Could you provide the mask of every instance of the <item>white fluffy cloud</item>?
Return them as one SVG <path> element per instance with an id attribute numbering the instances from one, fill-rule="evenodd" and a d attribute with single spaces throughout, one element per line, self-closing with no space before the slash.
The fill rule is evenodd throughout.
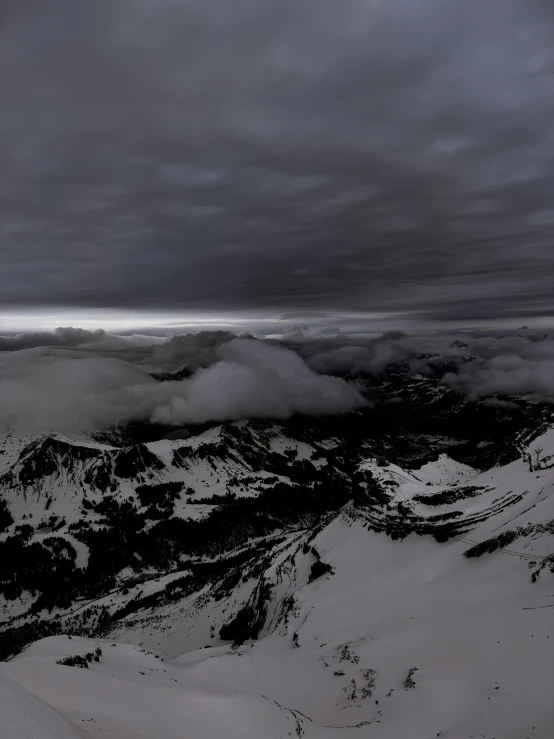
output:
<path id="1" fill-rule="evenodd" d="M 299 356 L 286 348 L 251 339 L 234 339 L 221 345 L 217 350 L 218 361 L 209 367 L 198 371 L 190 380 L 172 384 L 176 385 L 168 402 L 156 408 L 153 416 L 154 420 L 170 423 L 216 419 L 237 419 L 245 417 L 265 417 L 286 418 L 296 413 L 313 414 L 346 412 L 365 405 L 365 401 L 356 389 L 341 379 L 317 374 L 307 366 Z"/>
<path id="2" fill-rule="evenodd" d="M 52 432 L 79 433 L 138 419 L 149 420 L 171 424 L 256 417 L 286 418 L 296 413 L 341 413 L 363 406 L 367 402 L 354 387 L 342 379 L 318 375 L 293 351 L 257 340 L 197 335 L 180 343 L 180 350 L 186 345 L 188 358 L 192 360 L 195 341 L 202 357 L 210 365 L 199 368 L 192 377 L 179 381 L 159 382 L 151 376 L 144 365 L 112 357 L 94 356 L 83 350 L 41 347 L 6 353 L 0 354 L 0 402 L 4 427 L 31 433 Z M 179 341 L 167 348 L 172 356 Z M 154 348 L 149 359 L 158 354 Z"/>

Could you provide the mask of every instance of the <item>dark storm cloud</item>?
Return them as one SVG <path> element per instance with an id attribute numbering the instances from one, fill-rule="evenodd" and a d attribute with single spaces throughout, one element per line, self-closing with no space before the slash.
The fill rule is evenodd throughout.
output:
<path id="1" fill-rule="evenodd" d="M 0 94 L 2 98 L 0 170 L 0 278 L 5 301 L 11 304 L 199 308 L 335 309 L 420 312 L 444 319 L 549 313 L 552 309 L 554 205 L 554 9 L 543 0 L 181 0 L 3 0 L 0 27 Z"/>

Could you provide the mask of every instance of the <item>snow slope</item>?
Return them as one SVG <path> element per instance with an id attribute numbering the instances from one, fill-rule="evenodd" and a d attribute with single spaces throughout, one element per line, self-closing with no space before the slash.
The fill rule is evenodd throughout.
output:
<path id="1" fill-rule="evenodd" d="M 88 734 L 71 721 L 3 674 L 0 674 L 0 736 L 4 739 L 87 739 Z"/>
<path id="2" fill-rule="evenodd" d="M 331 737 L 337 735 L 321 727 L 322 731 L 300 715 L 259 694 L 247 693 L 217 685 L 199 687 L 187 674 L 187 670 L 164 660 L 156 654 L 137 647 L 74 638 L 56 637 L 40 641 L 13 662 L 4 664 L 1 671 L 2 679 L 9 685 L 13 681 L 39 696 L 54 707 L 56 711 L 70 716 L 74 723 L 85 726 L 90 737 L 112 737 L 116 739 L 139 737 L 146 739 L 212 739 L 217 736 L 232 739 L 250 739 L 304 736 L 309 737 Z M 72 668 L 55 663 L 68 655 L 90 651 L 98 646 L 103 650 L 98 663 L 92 662 L 89 669 Z M 23 722 L 28 706 L 18 697 L 25 692 L 21 687 L 9 705 L 10 715 Z M 76 730 L 73 734 L 61 731 L 56 734 L 29 734 L 30 739 L 75 739 L 83 735 Z"/>
<path id="3" fill-rule="evenodd" d="M 113 496 L 128 500 L 138 484 L 179 480 L 213 497 L 232 483 L 240 499 L 254 506 L 269 477 L 282 480 L 292 459 L 300 459 L 296 472 L 306 474 L 306 483 L 294 482 L 288 494 L 277 487 L 275 495 L 299 496 L 302 484 L 310 486 L 311 465 L 320 472 L 340 456 L 339 471 L 329 479 L 329 487 L 352 482 L 352 493 L 344 504 L 291 523 L 278 507 L 255 512 L 275 525 L 260 534 L 179 560 L 177 569 L 167 572 L 121 570 L 111 591 L 99 594 L 93 604 L 81 599 L 51 612 L 58 635 L 40 639 L 0 666 L 0 689 L 12 735 L 38 739 L 37 724 L 63 739 L 86 735 L 119 739 L 178 739 L 315 737 L 381 739 L 547 739 L 554 734 L 554 553 L 554 429 L 517 437 L 518 458 L 481 470 L 440 453 L 420 466 L 403 466 L 394 455 L 352 455 L 353 467 L 343 464 L 347 441 L 327 438 L 325 444 L 284 435 L 281 429 L 233 428 L 216 427 L 191 439 L 165 440 L 144 445 L 160 464 L 133 466 L 133 476 L 119 480 Z M 67 440 L 60 446 L 42 445 L 33 462 L 39 465 L 45 450 L 57 449 L 56 460 L 67 460 L 44 478 L 50 495 L 59 487 L 67 520 L 74 481 L 76 498 L 104 499 L 84 480 L 89 466 L 105 460 L 113 483 L 119 450 L 98 447 L 67 457 Z M 23 613 L 26 594 L 10 602 L 12 625 L 31 623 L 32 615 Z M 87 565 L 87 553 L 78 536 L 62 527 L 56 534 L 74 539 L 80 564 Z M 14 486 L 8 490 L 10 510 L 18 517 L 22 490 Z M 87 668 L 58 663 L 69 657 L 88 655 Z M 174 516 L 182 518 L 188 505 L 186 494 L 175 501 Z M 114 617 L 100 624 L 90 609 L 102 606 Z M 32 541 L 51 538 L 52 531 L 32 530 Z M 20 455 L 9 469 L 19 475 Z M 228 506 L 226 515 L 250 510 Z M 94 526 L 96 511 L 86 513 Z M 84 515 L 81 502 L 73 515 Z"/>
<path id="4" fill-rule="evenodd" d="M 60 637 L 44 638 L 1 667 L 1 672 L 82 726 L 93 736 L 168 738 L 326 736 L 356 736 L 383 739 L 434 737 L 517 739 L 550 736 L 554 718 L 552 710 L 554 639 L 551 581 L 543 577 L 531 584 L 526 564 L 497 552 L 483 562 L 462 557 L 464 545 L 456 540 L 443 545 L 411 533 L 402 543 L 371 531 L 347 507 L 309 542 L 334 571 L 308 584 L 306 576 L 312 557 L 291 541 L 289 552 L 297 560 L 292 567 L 284 547 L 263 576 L 273 581 L 273 606 L 293 596 L 289 611 L 272 621 L 269 607 L 266 633 L 237 647 L 216 638 L 214 647 L 168 656 L 166 650 L 186 643 L 186 630 L 207 619 L 210 603 L 183 622 L 181 609 L 159 610 L 137 628 L 120 623 L 115 638 L 142 643 L 140 647 L 113 641 Z M 93 651 L 99 645 L 103 656 L 87 670 L 55 664 L 58 658 Z M 280 589 L 287 568 L 294 573 Z M 163 628 L 152 629 L 154 618 Z"/>

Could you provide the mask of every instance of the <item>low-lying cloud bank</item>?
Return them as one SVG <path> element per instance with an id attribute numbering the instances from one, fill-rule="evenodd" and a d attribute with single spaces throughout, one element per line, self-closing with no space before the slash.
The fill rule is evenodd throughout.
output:
<path id="1" fill-rule="evenodd" d="M 110 356 L 116 347 L 113 339 L 108 350 L 91 354 L 89 347 L 91 336 L 76 346 L 73 334 L 68 334 L 68 346 L 43 346 L 0 353 L 0 401 L 4 426 L 21 432 L 38 433 L 53 431 L 76 434 L 139 419 L 175 425 L 212 420 L 234 420 L 251 417 L 287 418 L 294 414 L 344 413 L 368 404 L 353 384 L 343 379 L 319 374 L 310 368 L 297 353 L 285 347 L 250 338 L 238 338 L 222 332 L 175 338 L 162 345 L 153 345 L 138 358 L 132 346 L 120 357 Z M 184 365 L 191 367 L 193 374 L 185 379 L 160 382 L 152 376 L 151 370 Z M 125 348 L 126 337 L 121 337 L 121 349 Z"/>
<path id="2" fill-rule="evenodd" d="M 547 398 L 554 398 L 554 335 L 548 332 L 536 332 L 524 328 L 517 332 L 481 332 L 433 333 L 410 335 L 399 332 L 390 332 L 363 342 L 337 338 L 334 342 L 309 342 L 308 347 L 298 347 L 311 367 L 317 372 L 334 373 L 366 373 L 378 375 L 393 365 L 405 362 L 412 373 L 439 376 L 443 384 L 466 394 L 470 400 L 502 394 L 520 394 L 537 393 Z M 455 370 L 444 371 L 445 362 L 451 362 Z"/>
<path id="3" fill-rule="evenodd" d="M 0 337 L 0 427 L 28 433 L 60 432 L 77 434 L 142 419 L 177 426 L 189 423 L 258 417 L 286 418 L 296 414 L 339 414 L 369 405 L 356 380 L 359 374 L 383 375 L 389 367 L 401 364 L 413 374 L 433 375 L 443 384 L 475 400 L 500 396 L 533 393 L 554 400 L 554 334 L 523 329 L 518 332 L 468 332 L 409 335 L 397 331 L 371 337 L 305 335 L 300 331 L 277 342 L 220 331 L 169 337 L 141 336 L 118 336 L 99 331 L 65 328 L 47 333 Z"/>

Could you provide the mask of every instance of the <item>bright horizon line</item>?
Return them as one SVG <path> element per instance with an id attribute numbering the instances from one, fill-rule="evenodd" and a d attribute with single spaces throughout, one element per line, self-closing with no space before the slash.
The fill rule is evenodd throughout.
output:
<path id="1" fill-rule="evenodd" d="M 326 325 L 351 321 L 386 321 L 406 315 L 398 313 L 361 313 L 345 312 L 307 311 L 303 316 L 300 311 L 293 317 L 268 311 L 227 311 L 218 313 L 207 311 L 176 311 L 143 309 L 81 308 L 62 308 L 49 311 L 4 311 L 0 316 L 0 333 L 7 332 L 50 331 L 62 326 L 71 326 L 90 329 L 121 330 L 125 331 L 145 329 L 154 329 L 167 330 L 208 326 L 236 327 L 247 326 L 268 326 L 279 327 L 302 325 Z"/>
<path id="2" fill-rule="evenodd" d="M 47 331 L 69 326 L 91 330 L 103 329 L 109 332 L 123 331 L 158 330 L 167 334 L 175 331 L 208 328 L 260 330 L 267 334 L 272 329 L 292 328 L 296 326 L 315 329 L 334 328 L 355 332 L 360 329 L 364 332 L 375 332 L 391 330 L 417 330 L 422 331 L 473 328 L 517 329 L 525 326 L 535 329 L 554 328 L 554 316 L 438 321 L 417 314 L 385 312 L 378 313 L 347 311 L 328 311 L 313 309 L 278 314 L 274 312 L 262 310 L 213 312 L 205 311 L 177 311 L 142 309 L 96 308 L 65 308 L 41 310 L 7 310 L 0 315 L 0 334 L 8 334 Z"/>

